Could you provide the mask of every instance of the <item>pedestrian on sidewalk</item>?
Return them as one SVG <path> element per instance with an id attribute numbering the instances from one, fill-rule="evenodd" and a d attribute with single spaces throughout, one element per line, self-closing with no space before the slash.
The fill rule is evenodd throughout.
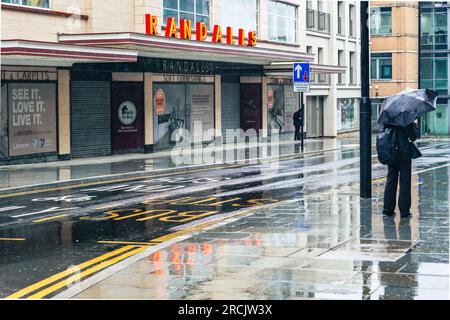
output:
<path id="1" fill-rule="evenodd" d="M 412 160 L 422 156 L 415 143 L 419 135 L 417 119 L 426 113 L 436 110 L 437 93 L 427 89 L 406 89 L 401 92 L 385 99 L 381 107 L 381 112 L 379 117 L 377 123 L 383 126 L 377 135 L 377 152 L 379 161 L 384 164 L 388 164 L 388 171 L 386 184 L 384 194 L 384 202 L 383 215 L 392 217 L 395 213 L 398 181 L 400 175 L 400 187 L 398 204 L 402 218 L 410 216 L 411 200 L 411 172 Z"/>
<path id="2" fill-rule="evenodd" d="M 299 141 L 301 139 L 300 134 L 301 121 L 301 117 L 300 108 L 299 110 L 295 112 L 293 116 L 293 120 L 295 128 L 295 138 L 294 136 L 295 141 Z"/>
<path id="3" fill-rule="evenodd" d="M 411 215 L 410 211 L 411 203 L 411 175 L 412 159 L 413 157 L 411 144 L 417 140 L 418 132 L 417 123 L 412 123 L 406 127 L 392 126 L 393 130 L 395 130 L 394 135 L 397 135 L 399 150 L 399 156 L 396 162 L 388 165 L 388 171 L 386 184 L 384 194 L 384 203 L 383 214 L 386 216 L 393 216 L 395 213 L 397 190 L 399 176 L 400 174 L 400 186 L 398 203 L 402 219 Z"/>

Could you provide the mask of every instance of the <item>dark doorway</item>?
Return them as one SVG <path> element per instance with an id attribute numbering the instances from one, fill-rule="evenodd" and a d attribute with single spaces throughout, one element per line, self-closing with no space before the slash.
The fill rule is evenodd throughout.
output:
<path id="1" fill-rule="evenodd" d="M 262 88 L 261 84 L 257 83 L 242 83 L 240 87 L 240 123 L 241 127 L 245 132 L 249 129 L 254 129 L 258 133 L 262 126 Z"/>
<path id="2" fill-rule="evenodd" d="M 117 83 L 113 82 L 111 95 L 112 99 L 112 145 L 113 153 L 122 153 L 143 151 L 143 138 L 144 134 L 143 115 L 144 108 L 143 101 L 143 83 Z"/>

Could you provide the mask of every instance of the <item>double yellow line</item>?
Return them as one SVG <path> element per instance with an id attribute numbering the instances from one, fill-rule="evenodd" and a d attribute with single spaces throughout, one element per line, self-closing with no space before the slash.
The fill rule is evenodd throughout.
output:
<path id="1" fill-rule="evenodd" d="M 88 261 L 59 273 L 23 289 L 5 298 L 8 299 L 18 299 L 20 298 L 35 299 L 43 298 L 56 291 L 64 287 L 68 287 L 74 283 L 91 274 L 99 271 L 146 249 L 147 249 L 147 246 L 136 246 L 128 245 Z"/>

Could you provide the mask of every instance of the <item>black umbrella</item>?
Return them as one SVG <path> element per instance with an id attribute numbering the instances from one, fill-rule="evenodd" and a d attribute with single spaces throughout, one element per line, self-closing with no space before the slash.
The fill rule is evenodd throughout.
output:
<path id="1" fill-rule="evenodd" d="M 384 109 L 380 115 L 378 120 L 378 124 L 383 124 L 406 127 L 410 124 L 417 118 L 428 112 L 436 110 L 437 93 L 428 89 L 406 89 L 401 92 L 385 99 L 384 103 Z"/>

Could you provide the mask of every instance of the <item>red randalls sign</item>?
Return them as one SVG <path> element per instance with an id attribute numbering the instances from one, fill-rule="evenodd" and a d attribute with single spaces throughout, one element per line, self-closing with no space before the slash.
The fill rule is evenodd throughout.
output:
<path id="1" fill-rule="evenodd" d="M 251 31 L 247 33 L 247 39 L 245 38 L 246 34 L 244 29 L 239 29 L 238 34 L 237 43 L 233 35 L 233 31 L 232 27 L 226 27 L 226 34 L 225 38 L 223 37 L 221 25 L 214 25 L 213 29 L 211 42 L 216 43 L 225 43 L 229 45 L 250 46 L 255 46 L 257 41 L 256 38 L 256 31 Z M 169 17 L 166 22 L 165 37 L 169 38 L 192 39 L 192 24 L 191 20 L 180 19 L 179 31 L 180 29 L 179 35 L 175 18 Z M 158 17 L 147 13 L 145 16 L 146 32 L 147 35 L 159 36 L 159 33 L 157 29 L 158 23 Z M 196 33 L 195 37 L 197 41 L 205 41 L 208 33 L 205 23 L 197 22 L 196 25 Z"/>

